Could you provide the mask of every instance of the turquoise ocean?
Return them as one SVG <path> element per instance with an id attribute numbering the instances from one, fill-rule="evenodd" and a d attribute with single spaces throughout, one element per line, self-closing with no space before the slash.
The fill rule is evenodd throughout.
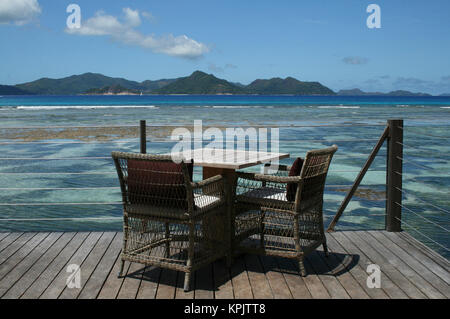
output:
<path id="1" fill-rule="evenodd" d="M 170 96 L 146 95 L 140 96 L 0 96 L 0 231 L 64 231 L 121 230 L 121 199 L 117 176 L 110 155 L 113 150 L 139 152 L 139 139 L 135 136 L 128 136 L 119 130 L 139 125 L 139 120 L 146 120 L 148 127 L 147 153 L 168 153 L 176 142 L 169 140 L 170 132 L 177 127 L 191 127 L 195 120 L 202 120 L 203 126 L 232 127 L 256 127 L 279 128 L 279 151 L 290 153 L 291 158 L 281 161 L 288 164 L 296 157 L 305 155 L 306 151 L 337 144 L 339 149 L 333 160 L 327 182 L 325 201 L 325 225 L 329 223 L 382 132 L 388 119 L 404 119 L 403 216 L 403 229 L 447 258 L 450 258 L 450 212 L 450 97 L 322 96 L 282 96 L 174 95 Z M 384 229 L 386 165 L 386 146 L 382 146 L 378 156 L 362 182 L 359 191 L 350 203 L 336 229 Z M 201 171 L 196 169 L 194 179 L 201 179 Z M 113 130 L 101 130 L 117 126 L 117 136 Z M 93 128 L 86 136 L 85 127 Z M 75 135 L 63 134 L 73 130 Z M 248 170 L 260 170 L 255 166 Z"/>

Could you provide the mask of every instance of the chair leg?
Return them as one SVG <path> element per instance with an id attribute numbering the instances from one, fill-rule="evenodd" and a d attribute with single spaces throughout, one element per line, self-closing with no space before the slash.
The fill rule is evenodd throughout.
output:
<path id="1" fill-rule="evenodd" d="M 165 252 L 165 256 L 167 259 L 170 255 L 170 240 L 169 242 L 170 232 L 169 223 L 166 222 L 165 225 L 165 239 L 167 240 L 165 246 L 166 251 Z"/>
<path id="2" fill-rule="evenodd" d="M 264 224 L 265 212 L 263 209 L 261 212 L 260 223 L 259 228 L 260 226 L 260 248 L 264 248 L 264 243 L 265 237 L 264 239 L 265 226 Z"/>
<path id="3" fill-rule="evenodd" d="M 194 258 L 194 247 L 195 243 L 194 239 L 195 229 L 194 224 L 192 221 L 189 225 L 189 237 L 188 258 L 186 266 L 187 264 L 188 271 L 185 273 L 184 290 L 186 292 L 190 290 L 191 271 Z"/>
<path id="4" fill-rule="evenodd" d="M 298 262 L 299 266 L 300 274 L 302 277 L 306 276 L 306 270 L 304 264 L 303 257 L 301 257 Z"/>
<path id="5" fill-rule="evenodd" d="M 191 274 L 190 272 L 186 272 L 185 274 L 184 287 L 184 292 L 188 292 L 190 289 L 191 278 Z"/>
<path id="6" fill-rule="evenodd" d="M 325 256 L 328 257 L 329 257 L 329 253 L 328 249 L 327 244 L 325 241 L 323 244 L 323 248 Z"/>
<path id="7" fill-rule="evenodd" d="M 118 278 L 119 278 L 123 277 L 123 273 L 125 261 L 123 260 L 121 260 L 121 264 L 120 269 L 118 274 Z"/>
<path id="8" fill-rule="evenodd" d="M 122 254 L 124 254 L 127 250 L 127 245 L 129 229 L 128 219 L 128 215 L 124 210 L 124 214 L 123 233 L 123 239 Z M 124 265 L 125 261 L 123 258 L 121 261 L 121 266 L 118 275 L 119 278 L 123 276 Z"/>
<path id="9" fill-rule="evenodd" d="M 226 260 L 226 266 L 227 268 L 231 268 L 233 261 L 233 257 L 231 251 L 228 255 L 227 253 Z"/>

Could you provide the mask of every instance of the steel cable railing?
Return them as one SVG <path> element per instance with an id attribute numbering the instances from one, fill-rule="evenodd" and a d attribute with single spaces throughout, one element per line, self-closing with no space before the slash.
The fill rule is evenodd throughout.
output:
<path id="1" fill-rule="evenodd" d="M 116 175 L 117 173 L 113 171 L 109 172 L 0 172 L 0 175 Z"/>
<path id="2" fill-rule="evenodd" d="M 426 238 L 434 244 L 442 248 L 447 251 L 450 251 L 450 249 L 431 238 L 425 234 L 415 227 L 414 227 L 408 223 L 407 223 L 402 219 L 401 221 L 398 217 L 394 217 L 403 224 L 404 224 L 408 227 L 413 230 L 417 233 Z"/>
<path id="3" fill-rule="evenodd" d="M 321 121 L 307 121 L 310 123 L 321 123 L 316 125 L 308 124 L 301 125 L 299 124 L 286 124 L 270 123 L 251 125 L 247 124 L 239 125 L 238 127 L 246 128 L 261 127 L 293 128 L 324 127 L 352 127 L 356 126 L 363 127 L 368 127 L 385 126 L 385 123 L 380 122 L 378 123 L 365 124 L 363 123 L 353 123 L 343 124 L 335 123 L 327 124 L 327 122 Z M 86 128 L 124 128 L 122 127 L 131 128 L 138 128 L 140 127 L 133 124 L 124 124 L 120 125 L 93 125 L 71 126 L 34 126 L 12 127 L 1 127 L 0 130 L 11 129 L 21 130 L 26 129 L 63 129 Z M 150 124 L 146 124 L 147 127 L 191 127 L 193 123 L 160 124 L 156 123 Z M 209 125 L 215 126 L 222 126 L 218 123 L 212 123 Z"/>
<path id="4" fill-rule="evenodd" d="M 449 211 L 435 205 L 426 201 L 421 199 L 418 197 L 414 195 L 414 196 L 407 192 L 406 193 L 404 189 L 401 189 L 397 188 L 397 190 L 401 191 L 403 194 L 414 197 L 414 199 L 416 199 L 421 202 L 425 204 L 433 207 L 445 213 L 450 214 L 450 212 Z"/>
<path id="5" fill-rule="evenodd" d="M 450 231 L 445 225 L 448 225 L 448 220 L 442 219 L 442 214 L 450 214 L 449 210 L 422 198 L 403 186 L 401 187 L 394 187 L 396 191 L 400 192 L 405 200 L 410 200 L 419 202 L 421 204 L 415 204 L 415 209 L 411 208 L 411 204 L 395 202 L 396 205 L 402 209 L 402 218 L 395 216 L 395 219 L 405 226 L 407 231 L 411 231 L 420 236 L 430 245 L 440 249 L 447 254 L 450 250 L 447 243 L 448 235 Z M 427 151 L 421 144 L 411 146 L 409 142 L 396 142 L 403 147 L 403 155 L 397 158 L 401 160 L 405 163 L 425 171 L 430 176 L 434 178 L 444 178 L 450 176 L 449 172 L 433 167 L 429 164 L 425 165 L 418 163 L 414 160 L 409 158 L 408 154 L 411 149 L 413 152 L 412 156 L 417 157 L 426 155 L 426 162 L 432 164 L 441 161 L 448 163 L 449 159 L 444 157 L 440 154 L 436 154 L 436 149 L 432 152 Z M 426 188 L 431 186 L 425 182 L 417 180 L 413 174 L 404 172 L 394 171 L 396 175 L 401 176 L 403 183 L 410 187 L 415 184 L 420 186 L 426 193 Z M 413 135 L 418 135 L 440 140 L 442 139 L 449 140 L 448 137 L 422 132 L 415 132 L 412 126 L 406 127 L 397 127 L 405 133 Z M 449 192 L 445 192 L 445 185 L 443 190 L 439 190 L 438 195 L 435 191 L 427 196 L 445 196 Z M 426 215 L 424 213 L 427 207 L 430 213 Z M 434 220 L 430 219 L 432 215 L 436 218 Z M 411 218 L 406 222 L 405 217 Z M 433 147 L 433 144 L 428 144 L 427 146 Z M 430 131 L 430 126 L 426 128 Z M 447 199 L 444 197 L 443 202 Z M 426 142 L 426 140 L 420 140 Z"/>
<path id="6" fill-rule="evenodd" d="M 121 145 L 126 144 L 135 145 L 140 143 L 131 140 L 121 141 L 110 140 L 106 141 L 59 141 L 14 141 L 0 142 L 0 145 L 10 146 L 19 145 L 29 146 L 38 145 L 58 145 L 62 147 L 80 144 L 81 145 Z M 354 143 L 359 143 L 370 146 L 370 142 L 376 141 L 379 139 L 367 138 L 336 138 L 325 138 L 310 134 L 301 135 L 305 137 L 304 139 L 292 139 L 280 140 L 285 143 L 345 143 L 349 142 Z M 29 175 L 33 176 L 46 175 L 88 176 L 101 175 L 107 176 L 112 178 L 116 173 L 115 171 L 67 172 L 35 172 L 0 172 L 0 176 L 10 176 Z M 24 207 L 29 206 L 33 207 L 40 206 L 82 206 L 121 205 L 121 202 L 107 201 L 79 203 L 75 202 L 59 203 L 28 203 L 24 202 L 8 203 L 0 203 L 0 206 L 9 207 L 19 206 Z M 88 162 L 94 160 L 107 160 L 112 159 L 108 156 L 53 157 L 33 157 L 28 155 L 27 157 L 0 157 L 0 160 L 29 161 L 50 161 L 54 160 L 59 161 L 82 160 Z M 36 129 L 48 130 L 57 129 L 72 129 L 109 128 L 113 129 L 118 128 L 139 128 L 139 126 L 133 125 L 94 125 L 92 126 L 49 126 L 45 127 L 39 126 L 17 127 L 12 127 L 0 128 L 0 132 L 5 129 L 21 129 L 19 130 Z M 276 127 L 289 129 L 302 128 L 317 128 L 324 127 L 328 128 L 359 127 L 372 127 L 385 126 L 385 123 L 364 124 L 360 123 L 338 124 L 327 124 L 322 121 L 317 121 L 318 125 L 276 125 Z M 23 188 L 17 187 L 5 188 L 0 188 L 1 191 L 17 191 L 22 190 L 26 191 L 81 190 L 117 190 L 121 188 L 117 187 L 101 187 L 29 187 Z M 50 218 L 44 217 L 42 218 L 14 218 L 0 219 L 0 221 L 72 221 L 81 220 L 92 221 L 105 219 L 118 220 L 122 217 L 60 217 Z M 335 158 L 344 160 L 365 158 L 368 154 L 351 152 L 353 154 L 337 154 Z M 329 174 L 352 173 L 358 173 L 358 170 L 344 169 L 338 169 L 334 170 L 331 168 Z M 151 139 L 150 143 L 158 143 L 177 142 L 177 141 L 156 137 Z M 326 186 L 326 188 L 332 190 L 336 188 L 350 188 L 352 185 L 342 185 L 331 184 Z M 163 125 L 157 124 L 147 125 L 149 127 L 178 127 L 183 124 Z M 383 197 L 381 198 L 364 198 L 363 201 L 383 202 L 387 199 Z M 377 217 L 384 216 L 387 214 L 373 214 L 369 213 L 363 216 Z M 376 169 L 370 169 L 368 171 L 376 173 L 386 172 L 384 170 Z M 326 202 L 340 202 L 340 200 L 333 198 L 327 198 Z M 239 127 L 255 127 L 252 125 L 242 125 Z M 185 125 L 189 127 L 193 125 L 192 124 Z M 131 137 L 136 138 L 136 134 Z M 364 147 L 360 146 L 358 150 Z M 263 125 L 269 127 L 271 125 Z"/>

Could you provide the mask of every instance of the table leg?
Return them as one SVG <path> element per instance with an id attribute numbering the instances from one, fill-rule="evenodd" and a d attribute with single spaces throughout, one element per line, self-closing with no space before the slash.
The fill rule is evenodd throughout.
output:
<path id="1" fill-rule="evenodd" d="M 226 221 L 227 225 L 226 230 L 226 238 L 229 254 L 227 261 L 228 266 L 231 266 L 232 259 L 233 242 L 235 229 L 234 220 L 234 203 L 232 202 L 234 197 L 234 186 L 236 178 L 236 171 L 233 169 L 229 169 L 209 167 L 203 167 L 203 180 L 213 176 L 220 175 L 224 176 L 226 183 L 226 190 L 228 195 L 227 202 L 227 212 Z M 214 227 L 214 222 L 206 222 L 208 224 L 204 226 L 209 228 L 214 234 L 214 228 L 221 228 L 219 227 Z M 221 222 L 218 219 L 217 222 Z"/>

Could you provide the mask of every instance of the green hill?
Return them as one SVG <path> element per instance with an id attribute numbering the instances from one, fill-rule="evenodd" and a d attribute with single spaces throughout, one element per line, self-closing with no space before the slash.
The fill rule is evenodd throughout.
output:
<path id="1" fill-rule="evenodd" d="M 395 90 L 397 91 L 392 91 L 388 93 L 386 93 L 386 95 L 393 96 L 431 96 L 430 94 L 426 93 L 418 92 L 416 93 L 408 91 L 402 90 Z"/>
<path id="2" fill-rule="evenodd" d="M 140 83 L 144 91 L 148 93 L 153 92 L 167 85 L 176 81 L 178 79 L 159 79 L 161 80 L 157 80 L 153 81 L 151 80 L 146 80 Z"/>
<path id="3" fill-rule="evenodd" d="M 249 93 L 258 94 L 282 94 L 305 95 L 334 95 L 335 93 L 330 89 L 324 86 L 318 82 L 303 82 L 291 77 L 288 77 L 284 79 L 279 78 L 275 78 L 264 80 L 259 79 L 254 81 L 247 86 L 246 85 L 246 89 Z"/>
<path id="4" fill-rule="evenodd" d="M 163 94 L 242 94 L 246 93 L 244 89 L 237 86 L 225 80 L 217 78 L 214 75 L 205 73 L 200 71 L 196 71 L 187 77 L 180 78 L 156 91 L 156 93 Z"/>
<path id="5" fill-rule="evenodd" d="M 416 93 L 408 91 L 402 90 L 393 91 L 385 93 L 381 92 L 365 92 L 357 88 L 353 89 L 341 90 L 336 94 L 343 96 L 431 96 L 430 94 L 424 93 L 419 93 L 421 92 Z"/>
<path id="6" fill-rule="evenodd" d="M 141 89 L 139 82 L 131 81 L 121 78 L 114 78 L 95 73 L 85 73 L 80 75 L 75 75 L 59 79 L 42 78 L 38 80 L 31 82 L 15 85 L 19 88 L 36 94 L 53 95 L 70 95 L 83 93 L 92 88 L 100 88 L 108 86 L 119 85 L 128 89 L 134 89 L 138 90 Z"/>
<path id="7" fill-rule="evenodd" d="M 82 94 L 92 89 L 100 90 L 102 88 L 119 86 L 127 90 L 149 93 L 166 85 L 176 80 L 174 79 L 165 79 L 153 81 L 147 80 L 142 82 L 132 81 L 122 78 L 115 78 L 96 73 L 86 73 L 79 75 L 75 75 L 59 79 L 42 78 L 35 81 L 16 85 L 16 87 L 36 94 L 47 95 L 73 95 Z"/>
<path id="8" fill-rule="evenodd" d="M 31 94 L 31 93 L 21 89 L 14 86 L 6 85 L 0 85 L 0 95 L 27 95 Z"/>

